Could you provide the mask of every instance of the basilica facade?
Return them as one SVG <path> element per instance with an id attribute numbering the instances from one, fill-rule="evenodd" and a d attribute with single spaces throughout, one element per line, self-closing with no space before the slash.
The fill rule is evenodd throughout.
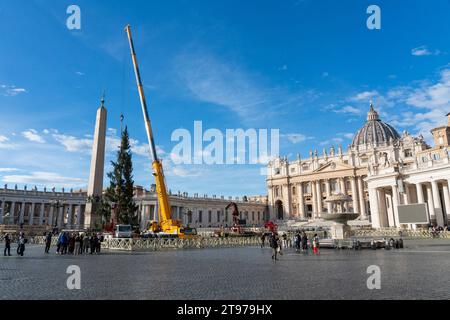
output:
<path id="1" fill-rule="evenodd" d="M 450 114 L 442 120 L 447 124 L 431 130 L 435 145 L 429 146 L 421 135 L 415 137 L 406 132 L 399 134 L 396 129 L 381 120 L 371 103 L 366 122 L 355 135 L 351 144 L 345 152 L 341 148 L 325 150 L 319 155 L 318 150 L 310 151 L 308 158 L 302 159 L 299 154 L 294 162 L 280 157 L 269 162 L 267 179 L 269 212 L 272 218 L 278 220 L 296 219 L 301 220 L 319 220 L 323 214 L 329 213 L 350 212 L 359 214 L 358 220 L 370 222 L 373 228 L 400 227 L 417 228 L 416 224 L 402 225 L 399 220 L 399 205 L 422 203 L 426 205 L 429 223 L 444 227 L 450 217 L 450 196 L 449 192 L 450 170 L 449 152 L 450 132 Z"/>

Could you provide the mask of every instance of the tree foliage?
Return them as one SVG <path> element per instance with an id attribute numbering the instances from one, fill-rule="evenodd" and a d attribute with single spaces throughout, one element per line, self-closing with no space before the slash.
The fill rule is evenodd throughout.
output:
<path id="1" fill-rule="evenodd" d="M 137 217 L 136 215 L 137 207 L 134 202 L 133 197 L 134 182 L 133 177 L 132 155 L 127 126 L 126 126 L 121 135 L 121 144 L 117 153 L 117 157 L 116 161 L 111 161 L 112 169 L 107 175 L 110 180 L 110 184 L 106 191 L 105 196 L 108 202 L 112 204 L 112 209 L 114 211 L 119 224 L 137 224 Z"/>

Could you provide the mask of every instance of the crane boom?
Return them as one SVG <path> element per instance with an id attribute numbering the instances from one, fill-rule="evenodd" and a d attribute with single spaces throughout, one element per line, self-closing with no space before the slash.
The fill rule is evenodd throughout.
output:
<path id="1" fill-rule="evenodd" d="M 128 24 L 125 28 L 128 37 L 131 53 L 139 95 L 148 139 L 150 147 L 150 152 L 152 160 L 153 175 L 155 176 L 156 184 L 156 189 L 159 206 L 159 218 L 161 231 L 169 233 L 179 233 L 180 223 L 178 220 L 172 220 L 171 215 L 171 208 L 169 202 L 162 164 L 157 155 L 153 135 L 150 119 L 148 115 L 147 105 L 140 74 L 130 26 Z"/>

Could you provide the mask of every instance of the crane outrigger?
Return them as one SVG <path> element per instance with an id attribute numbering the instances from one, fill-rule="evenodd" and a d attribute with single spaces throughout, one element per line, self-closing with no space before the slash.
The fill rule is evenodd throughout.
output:
<path id="1" fill-rule="evenodd" d="M 167 191 L 166 183 L 163 170 L 162 162 L 158 157 L 156 149 L 151 124 L 147 109 L 147 105 L 139 69 L 131 31 L 130 25 L 125 26 L 125 32 L 127 33 L 136 79 L 144 120 L 148 140 L 150 147 L 150 154 L 152 161 L 153 174 L 155 178 L 158 203 L 158 212 L 159 222 L 153 221 L 150 224 L 148 232 L 156 235 L 165 236 L 175 236 L 183 238 L 196 236 L 197 233 L 195 228 L 184 227 L 181 221 L 176 219 L 172 219 L 171 212 L 171 208 Z"/>

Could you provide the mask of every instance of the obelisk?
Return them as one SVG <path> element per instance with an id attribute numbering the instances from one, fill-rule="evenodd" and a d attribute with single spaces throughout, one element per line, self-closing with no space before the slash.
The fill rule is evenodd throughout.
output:
<path id="1" fill-rule="evenodd" d="M 96 120 L 92 150 L 89 179 L 87 193 L 87 197 L 97 197 L 102 195 L 103 188 L 104 168 L 106 137 L 107 111 L 104 105 L 104 95 L 101 100 L 101 105 L 97 111 Z M 95 215 L 95 204 L 88 200 L 86 207 L 84 218 L 84 224 L 85 228 L 97 228 L 101 226 L 101 217 Z"/>

